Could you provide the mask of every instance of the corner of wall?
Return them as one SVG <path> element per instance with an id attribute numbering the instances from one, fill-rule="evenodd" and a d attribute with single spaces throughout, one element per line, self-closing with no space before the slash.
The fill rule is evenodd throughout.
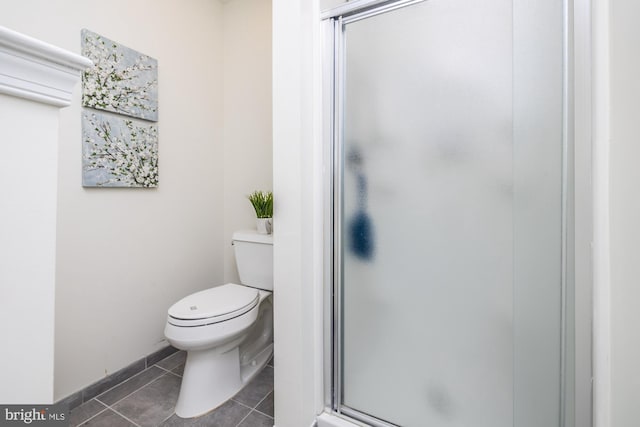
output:
<path id="1" fill-rule="evenodd" d="M 236 268 L 231 238 L 234 231 L 245 229 L 255 229 L 255 214 L 246 196 L 255 190 L 272 190 L 272 145 L 271 68 L 271 0 L 234 0 L 223 5 L 223 37 L 224 41 L 223 66 L 224 170 L 224 281 L 238 283 L 239 279 Z"/>

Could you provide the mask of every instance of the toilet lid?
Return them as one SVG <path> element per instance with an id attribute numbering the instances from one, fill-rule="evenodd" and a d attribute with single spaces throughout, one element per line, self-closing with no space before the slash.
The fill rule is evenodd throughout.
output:
<path id="1" fill-rule="evenodd" d="M 178 319 L 198 323 L 204 319 L 211 320 L 207 323 L 212 323 L 229 319 L 245 313 L 258 304 L 259 300 L 259 293 L 257 289 L 230 283 L 224 285 L 212 288 L 192 294 L 182 299 L 169 308 L 168 313 L 170 318 Z"/>

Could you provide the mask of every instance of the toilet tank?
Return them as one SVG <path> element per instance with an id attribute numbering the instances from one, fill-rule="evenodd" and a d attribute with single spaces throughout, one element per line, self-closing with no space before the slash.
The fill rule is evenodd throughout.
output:
<path id="1" fill-rule="evenodd" d="M 252 230 L 247 231 L 238 231 L 233 233 L 232 239 L 237 267 L 241 284 L 251 287 L 273 291 L 273 235 L 260 234 Z"/>

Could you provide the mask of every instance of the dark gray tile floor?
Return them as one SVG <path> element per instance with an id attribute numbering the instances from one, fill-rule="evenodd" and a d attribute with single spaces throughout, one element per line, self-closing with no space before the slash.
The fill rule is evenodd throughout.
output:
<path id="1" fill-rule="evenodd" d="M 186 354 L 181 351 L 159 361 L 152 366 L 71 411 L 70 418 L 70 427 L 233 427 L 274 427 L 273 378 L 273 366 L 271 362 L 242 390 L 230 400 L 216 409 L 198 418 L 183 419 L 176 416 L 174 410 L 179 391 Z"/>

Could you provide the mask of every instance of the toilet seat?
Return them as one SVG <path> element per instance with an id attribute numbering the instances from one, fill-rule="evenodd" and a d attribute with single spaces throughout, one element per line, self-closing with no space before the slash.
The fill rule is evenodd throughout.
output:
<path id="1" fill-rule="evenodd" d="M 181 327 L 192 327 L 203 326 L 221 322 L 243 315 L 259 304 L 259 290 L 241 285 L 230 283 L 221 286 L 194 293 L 182 299 L 168 309 L 168 323 Z"/>

